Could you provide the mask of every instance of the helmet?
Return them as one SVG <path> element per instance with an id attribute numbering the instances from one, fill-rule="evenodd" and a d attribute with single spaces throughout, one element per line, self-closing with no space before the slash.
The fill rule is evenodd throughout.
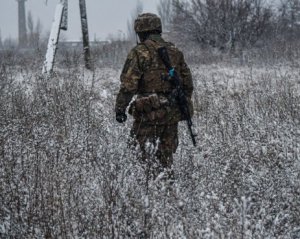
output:
<path id="1" fill-rule="evenodd" d="M 140 15 L 139 15 L 135 21 L 134 25 L 134 29 L 136 33 L 146 32 L 150 31 L 154 31 L 156 30 L 160 32 L 161 34 L 162 30 L 162 27 L 161 20 L 157 15 L 150 13 L 145 13 Z"/>

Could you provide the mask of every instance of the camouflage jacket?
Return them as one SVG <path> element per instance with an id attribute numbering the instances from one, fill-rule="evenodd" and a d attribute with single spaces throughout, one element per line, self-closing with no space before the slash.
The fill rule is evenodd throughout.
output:
<path id="1" fill-rule="evenodd" d="M 166 77 L 168 74 L 167 69 L 158 55 L 157 50 L 160 46 L 165 46 L 168 51 L 172 65 L 179 75 L 182 81 L 181 83 L 189 103 L 189 107 L 192 115 L 192 105 L 191 98 L 193 90 L 193 85 L 191 73 L 184 59 L 182 52 L 177 49 L 172 43 L 166 42 L 162 39 L 160 35 L 152 35 L 144 42 L 139 44 L 130 51 L 123 68 L 120 79 L 121 79 L 121 84 L 119 92 L 117 96 L 115 110 L 117 112 L 124 112 L 131 101 L 133 96 L 137 94 L 137 99 L 130 106 L 129 113 L 133 115 L 136 120 L 142 121 L 148 123 L 152 123 L 169 124 L 176 123 L 181 120 L 181 116 L 178 105 L 173 105 L 169 104 L 170 98 L 174 89 L 171 83 L 162 79 L 164 74 Z"/>

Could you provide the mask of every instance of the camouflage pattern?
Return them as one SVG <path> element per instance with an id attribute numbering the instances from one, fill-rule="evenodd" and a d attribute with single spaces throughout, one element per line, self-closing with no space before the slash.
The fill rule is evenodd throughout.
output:
<path id="1" fill-rule="evenodd" d="M 134 29 L 136 33 L 146 32 L 153 31 L 157 31 L 161 33 L 162 31 L 162 24 L 160 19 L 157 15 L 150 13 L 146 13 L 139 15 L 134 24 Z"/>
<path id="2" fill-rule="evenodd" d="M 165 169 L 171 169 L 173 162 L 173 153 L 175 153 L 178 145 L 178 124 L 164 125 L 149 125 L 141 123 L 142 122 L 135 121 L 132 128 L 131 132 L 132 136 L 136 139 L 140 146 L 142 153 L 143 153 L 141 159 L 151 165 L 151 171 L 153 176 L 156 177 L 158 173 L 159 173 Z M 153 149 L 155 153 L 153 155 Z"/>
<path id="3" fill-rule="evenodd" d="M 162 79 L 169 76 L 166 68 L 157 53 L 157 49 L 162 46 L 167 47 L 171 62 L 182 80 L 181 84 L 185 92 L 190 105 L 191 115 L 193 112 L 191 98 L 193 90 L 193 86 L 191 74 L 182 54 L 173 44 L 164 41 L 159 34 L 155 35 L 151 35 L 148 39 L 131 50 L 124 65 L 121 75 L 121 86 L 116 101 L 116 112 L 125 112 L 134 95 L 136 95 L 136 100 L 130 104 L 129 113 L 133 116 L 135 121 L 132 129 L 132 133 L 139 143 L 143 152 L 145 157 L 147 157 L 145 153 L 145 145 L 147 141 L 154 143 L 159 139 L 158 149 L 156 155 L 159 161 L 163 167 L 170 167 L 172 163 L 172 155 L 176 150 L 178 143 L 177 129 L 178 123 L 182 118 L 178 105 L 172 98 L 172 94 L 174 90 L 172 84 L 168 81 Z"/>

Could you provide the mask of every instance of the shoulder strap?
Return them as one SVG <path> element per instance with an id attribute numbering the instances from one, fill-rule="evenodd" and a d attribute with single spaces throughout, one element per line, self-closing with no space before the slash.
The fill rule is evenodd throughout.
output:
<path id="1" fill-rule="evenodd" d="M 142 43 L 149 49 L 150 52 L 150 48 L 153 48 L 156 53 L 158 48 L 159 48 L 158 44 L 156 44 L 153 40 L 148 39 Z"/>

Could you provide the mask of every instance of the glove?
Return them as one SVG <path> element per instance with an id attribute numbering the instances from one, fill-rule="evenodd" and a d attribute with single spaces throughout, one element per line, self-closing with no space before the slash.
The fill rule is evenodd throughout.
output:
<path id="1" fill-rule="evenodd" d="M 127 119 L 127 115 L 123 112 L 116 112 L 116 120 L 120 123 L 124 123 Z"/>

